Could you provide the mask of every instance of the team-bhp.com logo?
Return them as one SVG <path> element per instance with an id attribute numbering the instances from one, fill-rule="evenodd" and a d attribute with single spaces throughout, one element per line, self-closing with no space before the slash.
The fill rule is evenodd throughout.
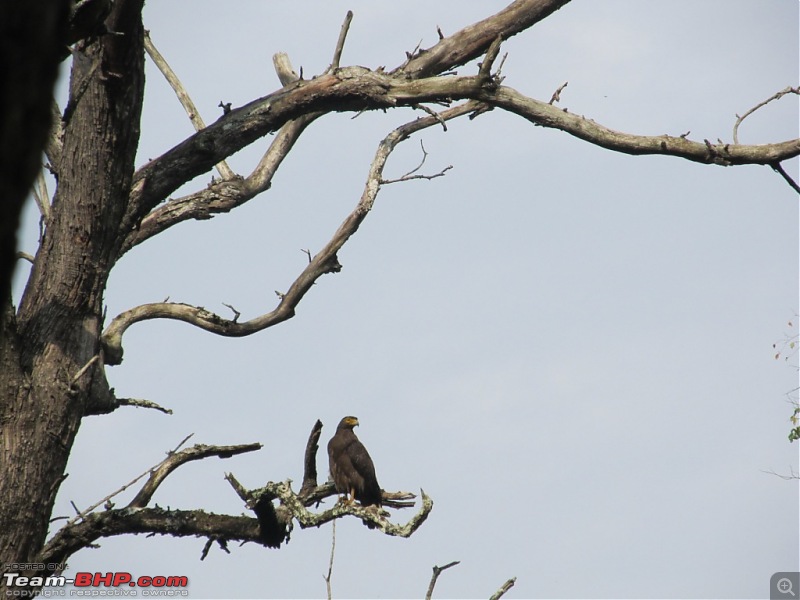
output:
<path id="1" fill-rule="evenodd" d="M 68 596 L 83 597 L 87 596 L 98 597 L 144 596 L 153 597 L 188 597 L 188 578 L 184 576 L 141 576 L 134 578 L 129 572 L 115 572 L 101 573 L 79 572 L 70 578 L 58 575 L 53 575 L 46 577 L 30 577 L 15 573 L 6 573 L 2 575 L 7 588 L 6 597 L 28 597 L 32 596 L 53 597 Z M 73 589 L 64 589 L 68 585 L 73 585 Z"/>

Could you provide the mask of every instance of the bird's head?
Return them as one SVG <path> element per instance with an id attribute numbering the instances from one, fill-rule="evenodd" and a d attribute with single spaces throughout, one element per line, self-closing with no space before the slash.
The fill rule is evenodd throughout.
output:
<path id="1" fill-rule="evenodd" d="M 353 430 L 352 429 L 360 424 L 357 418 L 353 416 L 345 416 L 340 422 L 338 428 L 344 428 Z"/>

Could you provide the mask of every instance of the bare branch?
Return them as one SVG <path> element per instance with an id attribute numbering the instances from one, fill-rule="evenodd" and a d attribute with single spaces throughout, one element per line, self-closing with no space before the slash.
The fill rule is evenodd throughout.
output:
<path id="1" fill-rule="evenodd" d="M 479 71 L 479 76 L 485 79 L 489 79 L 491 76 L 491 68 L 499 53 L 499 50 L 503 40 L 502 36 L 498 35 L 489 47 L 483 60 L 480 64 Z"/>
<path id="2" fill-rule="evenodd" d="M 253 334 L 280 323 L 294 316 L 296 307 L 314 283 L 324 274 L 340 272 L 341 268 L 337 253 L 346 242 L 357 230 L 371 210 L 381 185 L 383 169 L 389 156 L 396 146 L 414 133 L 438 123 L 473 112 L 482 106 L 479 102 L 469 101 L 459 106 L 443 111 L 437 118 L 425 117 L 406 124 L 394 130 L 381 142 L 372 163 L 362 196 L 353 211 L 349 214 L 330 240 L 313 258 L 300 274 L 286 293 L 281 294 L 278 306 L 270 312 L 245 322 L 233 322 L 203 308 L 186 304 L 162 302 L 142 305 L 124 312 L 113 319 L 101 337 L 106 365 L 120 364 L 123 357 L 122 337 L 127 329 L 135 323 L 152 319 L 162 318 L 182 321 L 218 335 L 229 337 L 241 337 Z"/>
<path id="3" fill-rule="evenodd" d="M 567 87 L 569 81 L 565 81 L 562 85 L 557 88 L 553 94 L 548 104 L 552 105 L 560 101 L 561 92 Z"/>
<path id="4" fill-rule="evenodd" d="M 100 354 L 95 354 L 76 374 L 71 381 L 70 388 L 74 388 L 79 380 L 91 367 L 96 361 L 100 359 Z"/>
<path id="5" fill-rule="evenodd" d="M 450 36 L 440 40 L 437 44 L 423 52 L 418 53 L 399 69 L 408 76 L 415 78 L 427 77 L 450 70 L 480 56 L 485 53 L 498 36 L 507 39 L 514 35 L 531 27 L 565 5 L 570 0 L 517 0 L 493 16 L 466 27 Z"/>
<path id="6" fill-rule="evenodd" d="M 327 575 L 322 575 L 326 583 L 327 596 L 328 600 L 332 600 L 332 594 L 331 581 L 334 558 L 335 553 L 336 533 L 336 522 L 335 519 L 332 523 L 332 540 L 329 564 L 328 569 Z"/>
<path id="7" fill-rule="evenodd" d="M 21 251 L 17 251 L 15 255 L 17 259 L 20 259 L 25 260 L 33 264 L 35 260 L 34 256 L 28 253 Z"/>
<path id="8" fill-rule="evenodd" d="M 441 572 L 456 565 L 460 564 L 460 561 L 453 561 L 441 567 L 437 566 L 436 565 L 432 567 L 433 572 L 428 588 L 426 595 L 426 600 L 431 600 L 435 585 Z"/>
<path id="9" fill-rule="evenodd" d="M 682 137 L 675 137 L 668 135 L 646 136 L 623 133 L 605 127 L 583 116 L 572 114 L 562 109 L 528 97 L 509 87 L 501 86 L 494 92 L 486 90 L 479 94 L 478 98 L 490 104 L 517 114 L 537 125 L 560 129 L 587 142 L 618 152 L 634 155 L 656 154 L 683 158 L 695 162 L 725 166 L 748 164 L 771 164 L 800 155 L 800 139 L 765 145 L 713 144 L 707 141 L 695 142 Z"/>
<path id="10" fill-rule="evenodd" d="M 94 504 L 83 511 L 79 511 L 75 506 L 77 515 L 67 523 L 66 527 L 80 519 L 84 519 L 88 514 L 101 505 L 107 503 L 112 498 L 124 491 L 137 482 L 149 473 L 156 469 L 168 459 L 165 460 L 152 467 L 118 489 Z M 168 458 L 193 435 L 192 433 L 180 442 L 172 452 L 168 453 Z"/>
<path id="11" fill-rule="evenodd" d="M 427 158 L 428 154 L 424 147 L 422 140 L 420 140 L 420 145 L 423 155 L 420 164 L 416 167 L 402 176 L 396 179 L 382 179 L 380 183 L 383 185 L 413 180 L 416 179 L 423 179 L 430 180 L 444 175 L 449 170 L 453 168 L 452 164 L 446 167 L 437 173 L 432 175 L 416 175 L 415 173 L 421 169 Z M 434 112 L 434 117 L 441 121 L 441 116 Z M 442 125 L 446 128 L 444 121 L 442 119 Z"/>
<path id="12" fill-rule="evenodd" d="M 192 511 L 165 510 L 158 508 L 149 509 L 144 507 L 165 477 L 177 467 L 187 462 L 213 456 L 225 458 L 238 454 L 260 449 L 261 443 L 234 446 L 212 446 L 198 445 L 180 452 L 171 452 L 165 460 L 88 509 L 79 513 L 55 534 L 40 553 L 41 563 L 65 563 L 67 557 L 99 538 L 130 533 L 153 533 L 177 536 L 205 536 L 224 543 L 227 538 L 262 543 L 257 520 L 246 517 L 236 517 L 210 514 L 200 510 Z M 150 471 L 151 476 L 142 489 L 128 506 L 122 509 L 113 509 L 110 499 L 126 489 L 145 476 Z M 98 513 L 90 512 L 104 503 L 107 510 Z M 53 572 L 43 568 L 41 574 L 46 575 Z M 192 436 L 187 436 L 179 446 Z"/>
<path id="13" fill-rule="evenodd" d="M 339 68 L 342 53 L 348 31 L 353 18 L 353 12 L 349 9 L 342 25 L 333 56 L 332 62 L 327 72 L 331 72 Z"/>
<path id="14" fill-rule="evenodd" d="M 317 486 L 317 479 L 316 456 L 319 447 L 318 443 L 323 426 L 322 422 L 318 419 L 315 423 L 309 436 L 306 447 L 304 457 L 304 473 L 303 480 L 299 494 L 303 496 L 310 494 Z"/>
<path id="15" fill-rule="evenodd" d="M 182 198 L 172 200 L 154 210 L 143 219 L 139 227 L 129 233 L 121 249 L 121 254 L 144 241 L 178 223 L 191 219 L 203 220 L 212 218 L 216 214 L 226 213 L 247 202 L 270 187 L 273 178 L 279 167 L 307 126 L 323 113 L 313 113 L 286 123 L 272 141 L 268 149 L 250 176 L 245 179 L 238 177 L 230 180 L 213 182 L 205 189 Z"/>
<path id="16" fill-rule="evenodd" d="M 155 47 L 150 37 L 149 31 L 145 30 L 144 35 L 144 46 L 147 53 L 159 69 L 175 92 L 178 99 L 186 112 L 196 131 L 203 130 L 206 126 L 198 110 L 194 104 L 185 88 L 165 59 Z M 235 174 L 225 161 L 220 161 L 216 166 L 221 177 L 225 180 L 235 178 Z"/>
<path id="17" fill-rule="evenodd" d="M 516 576 L 506 581 L 490 598 L 490 600 L 499 600 L 507 591 L 513 587 L 516 581 Z"/>
<path id="18" fill-rule="evenodd" d="M 279 129 L 290 120 L 317 112 L 342 111 L 359 111 L 363 109 L 382 109 L 428 102 L 443 102 L 458 98 L 468 98 L 477 94 L 486 81 L 476 76 L 444 78 L 434 77 L 421 81 L 415 81 L 403 76 L 394 76 L 360 67 L 344 67 L 331 74 L 325 74 L 310 80 L 297 81 L 268 96 L 254 101 L 242 107 L 233 109 L 214 123 L 190 137 L 163 155 L 140 168 L 134 176 L 126 215 L 120 227 L 123 235 L 129 235 L 148 212 L 154 208 L 183 183 L 205 172 L 222 159 L 250 144 L 257 139 Z"/>
<path id="19" fill-rule="evenodd" d="M 761 472 L 772 475 L 776 476 L 784 480 L 796 480 L 800 479 L 800 474 L 797 473 L 791 465 L 790 466 L 789 475 L 782 474 L 778 473 L 773 470 L 768 471 L 762 470 Z"/>
<path id="20" fill-rule="evenodd" d="M 156 507 L 133 509 L 127 508 L 113 509 L 90 514 L 82 522 L 62 527 L 47 543 L 40 553 L 37 562 L 47 567 L 33 574 L 46 577 L 54 572 L 49 565 L 63 564 L 69 556 L 100 538 L 128 534 L 146 533 L 182 537 L 189 536 L 252 542 L 265 545 L 261 538 L 258 521 L 252 517 L 220 515 L 198 510 L 169 510 Z"/>
<path id="21" fill-rule="evenodd" d="M 283 52 L 280 52 L 273 55 L 273 64 L 279 79 L 282 85 L 285 86 L 296 81 L 300 78 L 296 71 L 293 68 L 290 60 L 287 54 Z"/>
<path id="22" fill-rule="evenodd" d="M 771 168 L 780 174 L 793 190 L 799 194 L 800 194 L 800 187 L 785 170 L 779 162 L 775 162 L 770 164 Z"/>
<path id="23" fill-rule="evenodd" d="M 424 175 L 420 174 L 414 175 L 407 174 L 399 178 L 388 180 L 382 179 L 380 183 L 383 185 L 409 181 L 417 179 L 431 180 L 445 175 L 447 171 L 453 168 L 453 165 L 449 165 L 433 175 Z"/>
<path id="24" fill-rule="evenodd" d="M 236 323 L 241 315 L 241 313 L 235 308 L 231 305 L 226 303 L 222 303 L 225 307 L 229 308 L 234 314 L 233 322 Z"/>
<path id="25" fill-rule="evenodd" d="M 769 103 L 791 93 L 800 95 L 800 86 L 796 87 L 787 86 L 787 87 L 771 96 L 767 99 L 759 103 L 747 111 L 740 117 L 737 113 L 737 118 L 733 128 L 733 139 L 735 144 L 739 144 L 738 137 L 738 128 L 744 120 L 746 118 Z"/>
<path id="26" fill-rule="evenodd" d="M 333 507 L 320 513 L 313 513 L 306 508 L 311 498 L 303 498 L 291 491 L 291 481 L 285 482 L 269 482 L 263 487 L 248 493 L 248 505 L 252 505 L 263 497 L 279 500 L 282 505 L 300 525 L 303 529 L 320 526 L 335 519 L 348 515 L 356 516 L 366 524 L 372 525 L 387 535 L 407 538 L 411 536 L 427 518 L 433 507 L 433 502 L 424 491 L 420 490 L 422 502 L 419 511 L 404 525 L 399 525 L 392 523 L 385 518 L 386 512 L 375 506 L 364 506 L 339 502 Z M 333 494 L 337 494 L 332 485 L 327 487 Z"/>
<path id="27" fill-rule="evenodd" d="M 215 163 L 298 117 L 333 111 L 354 111 L 382 109 L 472 98 L 519 114 L 537 124 L 561 129 L 582 139 L 616 151 L 632 154 L 660 154 L 677 156 L 698 162 L 726 165 L 741 164 L 767 164 L 787 159 L 800 154 L 800 140 L 753 146 L 719 144 L 710 151 L 699 143 L 669 136 L 636 136 L 613 131 L 587 119 L 525 96 L 510 88 L 497 86 L 497 82 L 478 76 L 413 78 L 404 70 L 394 75 L 359 67 L 345 67 L 306 81 L 297 81 L 270 95 L 233 110 L 209 126 L 138 170 L 134 177 L 127 213 L 121 225 L 122 235 L 131 235 L 145 215 L 187 180 L 208 170 Z M 543 4 L 545 0 L 520 0 L 517 4 Z M 495 34 L 486 46 L 498 38 Z"/>
<path id="28" fill-rule="evenodd" d="M 174 413 L 171 409 L 167 409 L 152 401 L 142 399 L 126 398 L 119 398 L 117 401 L 120 406 L 132 406 L 153 409 L 170 415 Z"/>
<path id="29" fill-rule="evenodd" d="M 238 454 L 260 450 L 263 446 L 259 443 L 252 443 L 230 446 L 219 446 L 197 445 L 182 451 L 172 454 L 151 471 L 150 477 L 134 499 L 128 504 L 128 508 L 141 508 L 147 505 L 158 487 L 170 473 L 185 463 L 206 458 L 210 456 L 215 456 L 225 459 Z"/>
<path id="30" fill-rule="evenodd" d="M 447 132 L 447 126 L 444 120 L 442 120 L 438 113 L 426 106 L 422 104 L 418 105 L 413 105 L 412 108 L 422 110 L 437 119 L 440 123 L 442 125 L 443 131 Z"/>

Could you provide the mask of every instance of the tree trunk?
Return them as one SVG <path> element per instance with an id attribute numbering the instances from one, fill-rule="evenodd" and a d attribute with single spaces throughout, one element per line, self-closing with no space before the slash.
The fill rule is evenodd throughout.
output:
<path id="1" fill-rule="evenodd" d="M 118 227 L 127 205 L 137 145 L 144 84 L 143 30 L 141 20 L 142 0 L 118 0 L 105 24 L 112 33 L 80 46 L 74 56 L 62 154 L 55 168 L 58 184 L 43 239 L 16 318 L 9 306 L 0 345 L 0 456 L 0 562 L 34 562 L 45 541 L 52 508 L 80 422 L 92 400 L 92 393 L 105 383 L 102 359 L 81 370 L 100 350 L 99 338 L 102 326 L 103 293 L 110 269 L 116 261 L 122 237 Z"/>

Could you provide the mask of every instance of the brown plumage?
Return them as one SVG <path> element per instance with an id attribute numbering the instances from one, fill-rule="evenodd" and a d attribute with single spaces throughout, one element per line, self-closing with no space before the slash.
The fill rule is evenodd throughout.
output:
<path id="1" fill-rule="evenodd" d="M 372 505 L 381 506 L 381 489 L 377 481 L 373 462 L 365 447 L 358 439 L 353 430 L 359 423 L 357 417 L 347 416 L 340 421 L 335 434 L 328 443 L 328 449 L 330 472 L 337 491 L 341 494 L 345 494 L 347 501 L 351 502 L 355 499 L 365 506 Z"/>

